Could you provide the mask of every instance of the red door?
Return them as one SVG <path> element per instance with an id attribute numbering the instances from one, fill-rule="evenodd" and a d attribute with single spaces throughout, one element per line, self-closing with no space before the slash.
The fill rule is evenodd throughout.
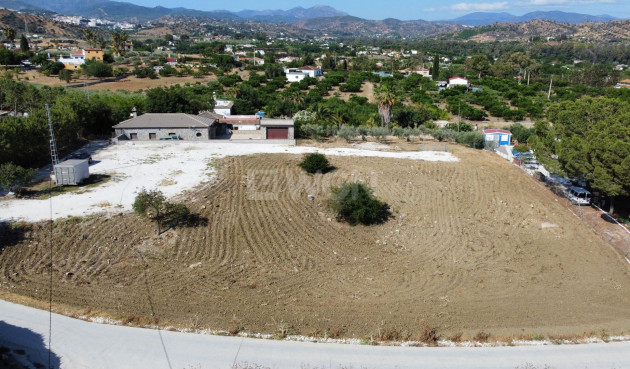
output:
<path id="1" fill-rule="evenodd" d="M 267 139 L 288 139 L 288 128 L 284 127 L 268 127 L 267 130 Z"/>

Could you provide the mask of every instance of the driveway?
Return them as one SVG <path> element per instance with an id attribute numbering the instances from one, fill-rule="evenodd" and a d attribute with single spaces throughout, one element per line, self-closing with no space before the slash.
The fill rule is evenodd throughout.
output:
<path id="1" fill-rule="evenodd" d="M 232 368 L 235 362 L 237 368 L 488 368 L 572 368 L 630 368 L 630 342 L 598 343 L 592 344 L 503 347 L 442 347 L 430 348 L 371 346 L 284 341 L 206 335 L 146 329 L 93 323 L 52 314 L 52 367 L 59 368 Z M 25 364 L 34 363 L 48 365 L 48 353 L 47 349 L 49 320 L 48 312 L 0 300 L 0 345 L 24 354 L 13 355 Z"/>

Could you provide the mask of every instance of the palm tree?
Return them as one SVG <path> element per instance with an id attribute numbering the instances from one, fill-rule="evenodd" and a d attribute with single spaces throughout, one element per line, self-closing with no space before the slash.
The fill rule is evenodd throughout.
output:
<path id="1" fill-rule="evenodd" d="M 97 43 L 97 37 L 95 33 L 91 30 L 90 29 L 86 29 L 83 31 L 83 35 L 86 40 L 91 47 L 94 47 Z"/>
<path id="2" fill-rule="evenodd" d="M 8 27 L 3 30 L 3 34 L 6 39 L 10 41 L 10 43 L 14 43 L 15 37 L 16 39 L 16 33 L 15 29 L 11 28 L 12 27 Z"/>
<path id="3" fill-rule="evenodd" d="M 328 122 L 332 116 L 332 111 L 326 106 L 322 104 L 318 104 L 314 107 L 313 111 L 315 115 L 316 120 L 326 122 Z"/>
<path id="4" fill-rule="evenodd" d="M 128 34 L 124 32 L 113 32 L 111 36 L 112 41 L 112 45 L 115 50 L 120 53 L 124 53 L 124 46 L 126 42 L 128 39 Z"/>
<path id="5" fill-rule="evenodd" d="M 381 122 L 382 126 L 389 128 L 389 123 L 391 122 L 392 114 L 392 107 L 396 101 L 397 97 L 397 92 L 393 84 L 390 83 L 386 84 L 382 84 L 375 89 L 375 97 L 378 107 L 378 111 L 381 118 Z"/>

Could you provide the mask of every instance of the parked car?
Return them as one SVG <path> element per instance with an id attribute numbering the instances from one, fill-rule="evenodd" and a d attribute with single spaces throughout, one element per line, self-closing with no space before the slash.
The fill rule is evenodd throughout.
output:
<path id="1" fill-rule="evenodd" d="M 563 192 L 566 197 L 575 205 L 590 205 L 592 200 L 591 193 L 587 190 L 583 188 L 579 187 L 567 187 Z"/>
<path id="2" fill-rule="evenodd" d="M 172 136 L 168 136 L 160 138 L 160 140 L 182 140 L 181 136 L 177 135 L 170 135 Z"/>
<path id="3" fill-rule="evenodd" d="M 80 152 L 78 153 L 74 153 L 70 155 L 66 158 L 66 160 L 70 160 L 74 159 L 83 160 L 87 159 L 88 160 L 88 164 L 91 164 L 92 162 L 92 158 L 90 154 L 84 152 Z"/>

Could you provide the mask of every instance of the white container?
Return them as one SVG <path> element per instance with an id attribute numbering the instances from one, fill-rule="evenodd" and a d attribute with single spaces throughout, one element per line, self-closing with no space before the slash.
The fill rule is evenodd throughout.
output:
<path id="1" fill-rule="evenodd" d="M 87 159 L 71 159 L 60 163 L 54 166 L 54 180 L 56 184 L 65 185 L 77 185 L 83 182 L 85 179 L 89 177 L 89 164 Z"/>

